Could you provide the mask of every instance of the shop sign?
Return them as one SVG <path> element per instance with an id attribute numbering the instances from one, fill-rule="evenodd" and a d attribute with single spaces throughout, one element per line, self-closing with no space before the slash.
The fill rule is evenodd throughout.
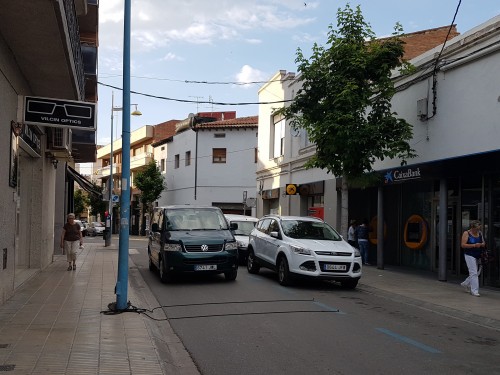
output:
<path id="1" fill-rule="evenodd" d="M 264 190 L 262 193 L 262 199 L 275 199 L 279 198 L 279 193 L 280 189 L 278 188 L 274 188 L 276 189 Z"/>
<path id="2" fill-rule="evenodd" d="M 40 135 L 36 129 L 36 128 L 27 124 L 24 124 L 23 129 L 20 135 L 25 144 L 26 144 L 35 155 L 31 155 L 40 157 L 41 153 L 41 139 Z M 30 150 L 25 150 L 28 151 Z"/>
<path id="3" fill-rule="evenodd" d="M 402 183 L 407 181 L 421 179 L 421 172 L 420 168 L 404 168 L 406 169 L 389 170 L 384 176 L 384 184 Z"/>

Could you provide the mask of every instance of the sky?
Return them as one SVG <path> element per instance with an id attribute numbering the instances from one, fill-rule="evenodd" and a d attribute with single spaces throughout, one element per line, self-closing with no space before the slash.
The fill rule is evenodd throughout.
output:
<path id="1" fill-rule="evenodd" d="M 181 1 L 163 0 L 132 0 L 131 41 L 131 90 L 142 94 L 131 94 L 131 103 L 136 104 L 143 115 L 131 118 L 131 132 L 145 125 L 154 125 L 173 119 L 183 120 L 191 113 L 213 111 L 236 111 L 237 117 L 258 115 L 258 104 L 221 105 L 215 103 L 258 103 L 258 89 L 279 70 L 297 72 L 295 61 L 297 48 L 301 48 L 306 57 L 310 57 L 313 43 L 325 45 L 329 24 L 336 28 L 336 16 L 338 8 L 344 8 L 348 1 L 324 0 L 186 0 Z M 359 0 L 349 2 L 352 7 L 360 5 L 364 17 L 378 37 L 389 36 L 398 21 L 407 33 L 449 25 L 460 2 L 455 23 L 460 34 L 500 14 L 500 0 Z M 122 100 L 123 32 L 123 0 L 102 0 L 99 4 L 99 45 L 97 131 L 97 144 L 104 145 L 110 143 L 112 92 L 114 93 L 114 107 L 121 107 Z M 121 136 L 122 112 L 114 110 L 113 140 Z M 167 100 L 156 97 L 175 99 Z"/>

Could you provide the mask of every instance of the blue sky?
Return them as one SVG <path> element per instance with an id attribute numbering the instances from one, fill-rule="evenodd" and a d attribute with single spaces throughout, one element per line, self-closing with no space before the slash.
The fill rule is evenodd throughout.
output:
<path id="1" fill-rule="evenodd" d="M 325 44 L 328 25 L 336 25 L 336 12 L 339 7 L 344 8 L 346 1 L 322 0 L 185 0 L 181 1 L 163 0 L 132 0 L 131 90 L 150 95 L 190 101 L 194 103 L 184 103 L 131 94 L 131 103 L 137 103 L 143 116 L 131 118 L 131 131 L 146 125 L 153 125 L 172 119 L 185 119 L 191 112 L 236 110 L 238 117 L 258 115 L 258 105 L 226 106 L 195 102 L 254 103 L 258 101 L 257 93 L 261 84 L 241 84 L 247 82 L 266 81 L 279 70 L 296 71 L 295 59 L 297 46 L 309 57 L 313 43 Z M 401 22 L 405 32 L 410 32 L 450 25 L 460 0 L 365 0 L 349 3 L 353 7 L 360 4 L 364 17 L 378 37 L 390 35 L 396 22 Z M 99 51 L 99 82 L 122 88 L 123 5 L 123 0 L 100 0 Z M 496 0 L 462 0 L 455 23 L 459 32 L 463 33 L 500 13 L 500 2 Z M 99 85 L 97 137 L 98 144 L 108 144 L 110 140 L 111 95 L 114 90 L 114 106 L 122 106 L 122 91 Z M 121 112 L 115 111 L 114 139 L 121 136 Z M 185 81 L 201 81 L 210 83 L 200 84 Z"/>

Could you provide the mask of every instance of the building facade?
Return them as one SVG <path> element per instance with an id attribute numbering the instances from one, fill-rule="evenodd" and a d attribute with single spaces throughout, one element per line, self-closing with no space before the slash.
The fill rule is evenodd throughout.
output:
<path id="1" fill-rule="evenodd" d="M 257 116 L 236 118 L 236 112 L 215 112 L 213 113 L 200 113 L 195 116 L 210 121 L 190 126 L 189 119 L 177 123 L 176 134 L 157 144 L 157 148 L 163 148 L 162 152 L 167 154 L 166 159 L 156 160 L 161 165 L 165 165 L 166 189 L 156 204 L 160 206 L 176 204 L 192 204 L 211 205 L 219 207 L 226 213 L 233 213 L 250 215 L 254 212 L 251 198 L 255 198 L 255 176 L 258 120 Z"/>
<path id="2" fill-rule="evenodd" d="M 0 304 L 14 294 L 16 288 L 32 275 L 50 264 L 55 253 L 65 216 L 71 206 L 72 189 L 71 182 L 66 176 L 66 165 L 78 162 L 90 162 L 95 160 L 95 131 L 82 131 L 27 124 L 23 122 L 25 96 L 31 96 L 66 100 L 95 102 L 97 97 L 97 67 L 98 1 L 57 0 L 53 1 L 28 0 L 21 2 L 2 2 L 0 14 L 0 106 L 0 160 L 0 173 L 4 176 L 0 189 Z"/>
<path id="3" fill-rule="evenodd" d="M 418 270 L 433 271 L 440 280 L 467 274 L 460 242 L 461 235 L 472 220 L 480 219 L 484 224 L 483 231 L 490 249 L 497 255 L 494 261 L 483 267 L 482 280 L 485 285 L 500 287 L 499 267 L 500 235 L 500 128 L 497 123 L 500 113 L 499 95 L 500 79 L 496 73 L 500 62 L 500 16 L 446 42 L 443 52 L 441 45 L 411 60 L 417 71 L 411 76 L 394 76 L 396 91 L 392 101 L 394 111 L 413 125 L 413 139 L 409 142 L 418 155 L 402 168 L 400 160 L 377 161 L 373 166 L 380 182 L 363 188 L 349 188 L 349 219 L 368 219 L 370 223 L 370 262 L 382 267 L 387 264 L 406 266 Z M 291 132 L 289 124 L 274 115 L 275 107 L 261 105 L 259 111 L 259 161 L 257 170 L 258 216 L 275 211 L 284 214 L 321 214 L 321 210 L 310 210 L 316 205 L 323 206 L 323 218 L 338 229 L 341 225 L 340 218 L 341 186 L 340 179 L 317 170 L 304 170 L 303 164 L 315 151 L 304 131 Z M 292 99 L 301 86 L 292 74 L 281 71 L 259 91 L 259 102 L 272 98 Z M 300 195 L 286 195 L 286 184 L 296 184 Z"/>

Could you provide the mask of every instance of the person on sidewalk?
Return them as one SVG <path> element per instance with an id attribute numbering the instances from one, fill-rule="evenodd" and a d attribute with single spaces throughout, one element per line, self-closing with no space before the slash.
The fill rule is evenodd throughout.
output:
<path id="1" fill-rule="evenodd" d="M 479 263 L 478 261 L 481 257 L 481 255 L 485 248 L 485 240 L 480 230 L 481 226 L 481 222 L 476 220 L 470 223 L 470 229 L 463 233 L 461 241 L 461 247 L 463 248 L 465 261 L 468 267 L 469 275 L 466 280 L 461 283 L 461 284 L 471 295 L 479 297 L 479 281 L 478 276 L 479 274 L 478 269 Z"/>
<path id="2" fill-rule="evenodd" d="M 369 242 L 368 235 L 369 237 L 369 232 L 368 219 L 364 218 L 361 225 L 357 226 L 356 231 L 356 235 L 358 242 L 358 247 L 362 257 L 362 261 L 364 265 L 369 265 L 368 260 Z"/>
<path id="3" fill-rule="evenodd" d="M 68 267 L 68 271 L 76 269 L 76 253 L 79 247 L 83 245 L 83 239 L 79 224 L 75 222 L 75 214 L 70 212 L 67 216 L 67 223 L 64 225 L 61 237 L 61 242 L 60 246 L 67 255 Z"/>
<path id="4" fill-rule="evenodd" d="M 350 225 L 348 231 L 348 243 L 352 246 L 356 248 L 358 248 L 358 244 L 356 235 L 356 231 L 357 223 L 354 219 L 350 221 Z"/>

